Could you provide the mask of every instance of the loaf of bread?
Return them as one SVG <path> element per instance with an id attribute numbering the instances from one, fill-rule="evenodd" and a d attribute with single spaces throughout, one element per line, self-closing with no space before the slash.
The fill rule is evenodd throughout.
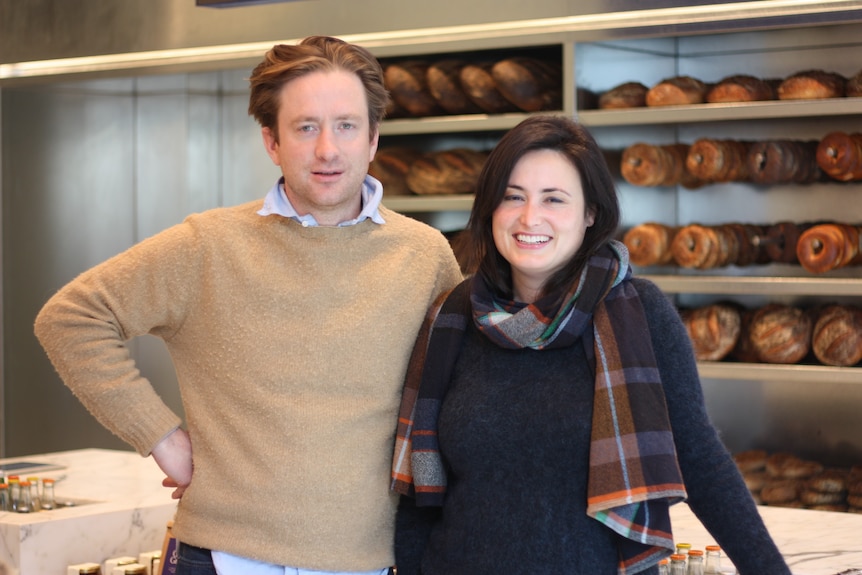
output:
<path id="1" fill-rule="evenodd" d="M 460 194 L 473 193 L 476 182 L 487 155 L 486 153 L 465 148 L 450 149 L 426 154 L 412 163 L 406 177 L 407 186 L 415 193 L 423 195 Z"/>
<path id="2" fill-rule="evenodd" d="M 624 235 L 623 241 L 628 249 L 631 263 L 640 266 L 666 265 L 673 262 L 673 254 L 670 248 L 673 238 L 677 230 L 676 227 L 654 222 L 648 222 L 631 227 Z"/>
<path id="3" fill-rule="evenodd" d="M 598 106 L 601 109 L 620 109 L 642 107 L 646 106 L 646 95 L 649 88 L 640 82 L 630 81 L 616 86 L 607 91 L 603 92 L 599 97 Z"/>
<path id="4" fill-rule="evenodd" d="M 620 173 L 626 181 L 634 185 L 648 187 L 681 185 L 686 188 L 694 189 L 704 184 L 687 171 L 685 164 L 689 146 L 684 144 L 655 145 L 638 142 L 626 148 L 623 152 L 620 165 Z"/>
<path id="5" fill-rule="evenodd" d="M 474 114 L 483 111 L 466 94 L 461 84 L 460 73 L 466 62 L 455 59 L 445 59 L 431 63 L 427 69 L 426 78 L 429 91 L 442 109 L 451 114 Z"/>
<path id="6" fill-rule="evenodd" d="M 848 133 L 840 131 L 830 132 L 820 140 L 816 153 L 816 159 L 819 166 L 830 178 L 840 181 L 847 181 L 862 180 L 862 133 Z"/>
<path id="7" fill-rule="evenodd" d="M 491 114 L 498 114 L 518 111 L 517 107 L 503 96 L 499 90 L 492 74 L 493 62 L 482 62 L 478 63 L 466 63 L 459 73 L 462 87 L 469 98 L 480 108 L 485 112 Z"/>
<path id="8" fill-rule="evenodd" d="M 500 93 L 521 110 L 527 112 L 535 112 L 562 109 L 562 73 L 560 65 L 536 58 L 519 56 L 499 60 L 492 66 L 491 71 L 492 76 Z"/>
<path id="9" fill-rule="evenodd" d="M 846 97 L 862 97 L 862 70 L 861 70 L 849 78 L 848 79 L 846 85 Z"/>
<path id="10" fill-rule="evenodd" d="M 809 354 L 811 344 L 812 326 L 811 316 L 799 307 L 784 304 L 772 303 L 759 308 L 752 317 L 749 332 L 750 340 L 759 360 L 764 363 L 783 364 L 794 364 L 799 362 Z"/>
<path id="11" fill-rule="evenodd" d="M 827 365 L 843 367 L 853 366 L 862 361 L 862 309 L 849 305 L 832 304 L 826 306 L 819 311 L 814 325 L 812 337 L 812 347 L 815 357 L 821 362 Z"/>
<path id="12" fill-rule="evenodd" d="M 686 105 L 703 103 L 710 86 L 699 79 L 684 75 L 664 79 L 648 90 L 645 99 L 647 106 L 655 106 Z"/>
<path id="13" fill-rule="evenodd" d="M 726 103 L 772 100 L 776 99 L 775 83 L 749 75 L 741 74 L 724 77 L 707 92 L 705 99 L 706 103 Z"/>
<path id="14" fill-rule="evenodd" d="M 700 307 L 681 310 L 681 317 L 687 331 L 692 344 L 695 356 L 700 361 L 719 361 L 725 358 L 736 345 L 740 334 L 741 324 L 740 308 L 736 304 L 720 302 Z"/>
<path id="15" fill-rule="evenodd" d="M 383 191 L 385 196 L 406 195 L 411 193 L 407 184 L 406 177 L 410 167 L 422 154 L 413 148 L 397 146 L 379 148 L 369 167 L 369 174 L 379 180 L 383 185 Z"/>
<path id="16" fill-rule="evenodd" d="M 740 333 L 736 345 L 729 355 L 729 357 L 739 362 L 752 363 L 758 363 L 759 359 L 751 341 L 750 332 L 751 321 L 757 309 L 743 309 L 741 312 L 741 318 Z"/>
<path id="17" fill-rule="evenodd" d="M 435 98 L 431 95 L 427 83 L 427 73 L 429 62 L 422 60 L 409 60 L 388 64 L 384 69 L 384 82 L 394 101 L 411 116 L 418 117 L 438 115 L 443 113 Z"/>
<path id="18" fill-rule="evenodd" d="M 845 96 L 846 77 L 834 72 L 821 70 L 805 70 L 794 74 L 784 79 L 777 89 L 778 98 L 782 100 L 819 99 L 840 98 Z"/>
<path id="19" fill-rule="evenodd" d="M 812 273 L 819 274 L 850 265 L 856 265 L 862 262 L 862 249 L 860 249 L 860 228 L 853 225 L 841 223 L 824 223 L 810 227 L 801 234 L 797 243 L 797 257 L 803 268 Z"/>
<path id="20" fill-rule="evenodd" d="M 772 140 L 754 142 L 749 146 L 746 160 L 748 176 L 752 182 L 767 185 L 790 183 L 807 184 L 824 180 L 824 175 L 817 162 L 817 149 L 820 141 Z"/>
<path id="21" fill-rule="evenodd" d="M 702 138 L 695 141 L 689 149 L 686 159 L 686 170 L 700 180 L 711 182 L 733 182 L 749 180 L 748 161 L 750 142 L 738 140 L 722 140 L 707 138 Z"/>

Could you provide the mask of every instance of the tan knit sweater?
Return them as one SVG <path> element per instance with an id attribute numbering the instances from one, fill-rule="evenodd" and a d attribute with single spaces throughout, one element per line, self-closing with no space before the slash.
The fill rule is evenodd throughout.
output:
<path id="1" fill-rule="evenodd" d="M 36 334 L 65 383 L 101 423 L 144 455 L 181 422 L 137 370 L 123 342 L 146 332 L 164 338 L 176 368 L 194 454 L 194 476 L 178 507 L 174 531 L 180 541 L 273 563 L 322 570 L 371 570 L 393 564 L 393 525 L 396 502 L 388 489 L 388 477 L 401 390 L 408 357 L 425 312 L 436 296 L 460 281 L 460 270 L 444 237 L 430 227 L 381 207 L 384 226 L 367 220 L 349 228 L 303 227 L 289 218 L 256 215 L 260 201 L 195 215 L 79 276 L 50 299 L 36 319 Z"/>

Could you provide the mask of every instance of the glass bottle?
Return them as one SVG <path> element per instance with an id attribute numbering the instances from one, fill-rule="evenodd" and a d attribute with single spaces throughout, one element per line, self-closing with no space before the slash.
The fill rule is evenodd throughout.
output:
<path id="1" fill-rule="evenodd" d="M 27 480 L 30 484 L 31 511 L 37 511 L 41 510 L 41 497 L 39 488 L 40 486 L 40 481 L 39 477 L 28 477 Z"/>
<path id="2" fill-rule="evenodd" d="M 686 570 L 687 566 L 686 561 L 686 554 L 674 554 L 670 556 L 669 571 L 669 575 L 687 575 Z"/>
<path id="3" fill-rule="evenodd" d="M 669 575 L 669 559 L 665 558 L 659 561 L 658 566 L 658 575 Z"/>
<path id="4" fill-rule="evenodd" d="M 692 546 L 690 543 L 681 542 L 676 544 L 676 554 L 687 555 Z"/>
<path id="5" fill-rule="evenodd" d="M 16 509 L 17 513 L 29 513 L 33 510 L 32 506 L 30 486 L 30 482 L 26 480 L 19 482 L 19 497 Z"/>
<path id="6" fill-rule="evenodd" d="M 8 477 L 9 493 L 9 503 L 10 511 L 17 511 L 18 504 L 20 497 L 20 487 L 18 475 L 12 475 Z"/>
<path id="7" fill-rule="evenodd" d="M 10 511 L 11 507 L 10 502 L 9 486 L 5 483 L 0 483 L 0 512 Z"/>
<path id="8" fill-rule="evenodd" d="M 688 556 L 688 560 L 687 575 L 704 575 L 704 552 L 701 550 L 693 550 L 695 549 L 689 551 Z"/>
<path id="9" fill-rule="evenodd" d="M 50 510 L 56 507 L 54 491 L 54 486 L 55 480 L 50 478 L 45 478 L 42 482 L 42 495 L 41 508 L 45 510 Z"/>
<path id="10" fill-rule="evenodd" d="M 709 545 L 705 547 L 705 557 L 704 574 L 714 575 L 720 573 L 721 573 L 721 548 L 717 545 Z"/>

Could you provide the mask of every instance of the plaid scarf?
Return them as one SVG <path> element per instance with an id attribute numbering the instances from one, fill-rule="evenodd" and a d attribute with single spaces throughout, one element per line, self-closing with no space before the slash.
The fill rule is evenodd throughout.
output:
<path id="1" fill-rule="evenodd" d="M 627 250 L 623 244 L 613 241 L 587 262 L 578 283 L 554 310 L 553 298 L 545 298 L 529 305 L 496 301 L 483 280 L 473 276 L 439 299 L 432 308 L 421 330 L 409 364 L 398 425 L 392 473 L 392 490 L 416 498 L 417 505 L 443 505 L 447 479 L 437 440 L 437 419 L 470 319 L 483 334 L 502 347 L 544 349 L 564 347 L 581 340 L 596 374 L 589 465 L 587 514 L 619 534 L 619 575 L 625 575 L 645 570 L 674 551 L 668 507 L 686 497 L 644 310 L 636 290 L 631 284 Z"/>

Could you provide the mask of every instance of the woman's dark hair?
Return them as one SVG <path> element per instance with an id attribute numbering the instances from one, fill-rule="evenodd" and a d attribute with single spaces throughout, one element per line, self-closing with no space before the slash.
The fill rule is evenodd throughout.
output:
<path id="1" fill-rule="evenodd" d="M 586 209 L 594 212 L 595 222 L 587 230 L 581 247 L 568 264 L 552 275 L 543 287 L 541 296 L 563 291 L 576 282 L 586 261 L 614 236 L 620 223 L 620 210 L 614 181 L 602 151 L 590 133 L 574 120 L 560 116 L 541 115 L 526 119 L 505 134 L 490 154 L 480 174 L 476 188 L 476 196 L 467 226 L 474 252 L 473 261 L 478 262 L 477 272 L 501 297 L 512 298 L 511 266 L 498 251 L 494 242 L 492 228 L 492 216 L 504 197 L 512 171 L 519 160 L 529 152 L 541 150 L 554 150 L 566 156 L 579 173 L 583 190 Z"/>

